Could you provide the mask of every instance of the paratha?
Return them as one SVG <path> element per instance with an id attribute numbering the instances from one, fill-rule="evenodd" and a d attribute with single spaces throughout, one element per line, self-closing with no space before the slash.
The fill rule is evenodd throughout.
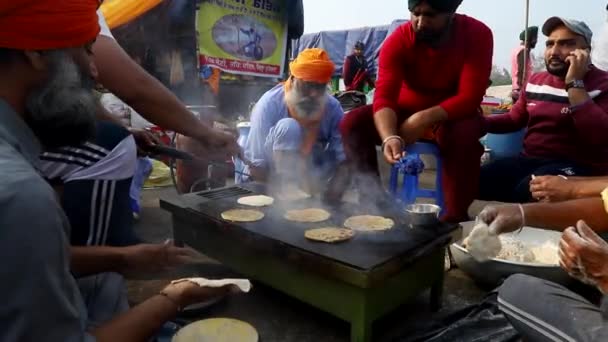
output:
<path id="1" fill-rule="evenodd" d="M 240 197 L 237 201 L 237 203 L 248 206 L 259 207 L 269 206 L 273 204 L 274 202 L 274 198 L 272 197 L 267 196 L 263 195 L 252 195 L 254 196 L 250 196 Z"/>
<path id="2" fill-rule="evenodd" d="M 342 242 L 351 239 L 354 235 L 354 231 L 350 229 L 333 227 L 324 227 L 322 228 L 318 228 L 310 229 L 305 231 L 305 238 L 316 241 L 331 243 Z"/>
<path id="3" fill-rule="evenodd" d="M 225 220 L 236 222 L 253 222 L 261 220 L 264 216 L 263 212 L 257 210 L 243 209 L 232 209 L 221 213 L 221 217 Z"/>
<path id="4" fill-rule="evenodd" d="M 344 223 L 344 227 L 359 231 L 381 231 L 391 229 L 394 225 L 394 220 L 380 216 L 367 215 L 351 216 Z"/>
<path id="5" fill-rule="evenodd" d="M 238 287 L 241 291 L 246 293 L 249 292 L 252 286 L 250 281 L 247 279 L 229 279 L 231 278 L 223 279 L 210 279 L 199 277 L 195 277 L 193 278 L 185 278 L 171 281 L 171 284 L 181 283 L 187 281 L 192 282 L 202 287 L 223 287 L 229 285 L 234 285 Z"/>
<path id="6" fill-rule="evenodd" d="M 308 222 L 312 223 L 325 221 L 330 218 L 331 214 L 324 209 L 314 208 L 310 208 L 306 209 L 299 209 L 289 210 L 285 213 L 284 218 L 291 221 L 302 222 Z"/>

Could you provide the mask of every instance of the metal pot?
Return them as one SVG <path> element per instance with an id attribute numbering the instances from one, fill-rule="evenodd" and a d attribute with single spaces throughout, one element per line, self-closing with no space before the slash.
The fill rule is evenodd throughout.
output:
<path id="1" fill-rule="evenodd" d="M 432 226 L 438 224 L 439 220 L 439 214 L 441 211 L 441 207 L 433 204 L 418 203 L 416 204 L 407 205 L 405 210 L 410 220 L 410 224 L 413 226 Z"/>

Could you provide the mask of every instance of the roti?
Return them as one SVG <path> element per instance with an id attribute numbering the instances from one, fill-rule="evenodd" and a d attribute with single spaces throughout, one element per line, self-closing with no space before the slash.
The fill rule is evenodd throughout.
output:
<path id="1" fill-rule="evenodd" d="M 354 235 L 354 231 L 350 229 L 333 227 L 325 227 L 321 228 L 310 229 L 305 231 L 305 238 L 316 241 L 324 242 L 329 243 L 333 243 L 345 241 L 351 239 Z"/>
<path id="2" fill-rule="evenodd" d="M 325 221 L 331 217 L 330 213 L 323 209 L 315 208 L 307 208 L 309 209 L 304 209 L 288 210 L 284 216 L 287 220 L 299 222 L 308 222 L 312 223 Z"/>
<path id="3" fill-rule="evenodd" d="M 237 203 L 248 206 L 259 207 L 269 206 L 273 204 L 274 202 L 274 198 L 272 197 L 267 196 L 263 195 L 253 195 L 255 196 L 250 196 L 240 197 L 237 201 Z"/>
<path id="4" fill-rule="evenodd" d="M 394 225 L 394 220 L 380 216 L 367 215 L 351 216 L 344 223 L 344 227 L 359 231 L 381 231 L 391 229 Z"/>
<path id="5" fill-rule="evenodd" d="M 221 213 L 221 216 L 224 220 L 236 222 L 253 222 L 261 220 L 264 216 L 263 212 L 257 210 L 241 209 L 233 209 Z"/>

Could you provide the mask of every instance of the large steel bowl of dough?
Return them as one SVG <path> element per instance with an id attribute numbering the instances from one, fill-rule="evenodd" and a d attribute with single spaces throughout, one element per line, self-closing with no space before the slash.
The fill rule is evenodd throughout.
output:
<path id="1" fill-rule="evenodd" d="M 462 245 L 462 241 L 464 237 L 468 236 L 475 223 L 474 221 L 461 223 L 463 235 L 461 239 L 450 246 L 450 250 L 455 263 L 462 271 L 466 273 L 479 283 L 488 286 L 495 286 L 499 285 L 507 278 L 511 275 L 519 273 L 533 276 L 555 282 L 563 285 L 567 285 L 575 280 L 568 275 L 559 265 L 551 265 L 532 262 L 521 262 L 505 260 L 494 258 L 483 261 L 479 261 L 472 257 L 469 253 Z M 561 235 L 559 232 L 529 227 L 524 227 L 520 233 L 503 234 L 519 241 L 529 247 L 539 246 L 549 241 L 558 243 Z"/>

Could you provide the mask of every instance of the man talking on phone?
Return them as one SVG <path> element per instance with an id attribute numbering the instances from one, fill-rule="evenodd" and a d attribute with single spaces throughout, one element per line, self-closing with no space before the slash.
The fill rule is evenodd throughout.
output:
<path id="1" fill-rule="evenodd" d="M 600 175 L 608 175 L 608 73 L 592 66 L 590 56 L 592 32 L 584 22 L 556 17 L 551 17 L 543 24 L 542 31 L 547 37 L 544 57 L 547 70 L 532 75 L 520 97 L 509 113 L 485 117 L 485 129 L 487 133 L 508 133 L 526 129 L 523 151 L 520 155 L 496 160 L 482 167 L 480 182 L 480 199 L 522 203 L 545 198 L 533 198 L 530 188 L 545 175 L 560 175 L 564 177 Z"/>

